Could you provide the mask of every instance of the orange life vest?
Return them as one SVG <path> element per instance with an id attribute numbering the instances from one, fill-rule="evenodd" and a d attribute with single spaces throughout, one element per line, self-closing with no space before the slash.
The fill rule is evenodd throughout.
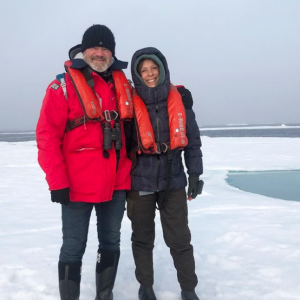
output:
<path id="1" fill-rule="evenodd" d="M 106 112 L 103 113 L 98 97 L 92 88 L 93 84 L 89 85 L 86 78 L 81 70 L 71 68 L 72 63 L 70 60 L 65 62 L 65 68 L 75 88 L 78 97 L 84 112 L 86 119 L 92 121 L 103 121 L 106 116 Z M 129 119 L 133 118 L 133 107 L 131 93 L 131 87 L 124 73 L 120 70 L 112 71 L 112 75 L 116 92 L 118 112 L 121 120 Z"/>
<path id="2" fill-rule="evenodd" d="M 166 152 L 167 150 L 182 149 L 188 144 L 188 140 L 186 134 L 186 117 L 185 110 L 180 93 L 177 90 L 175 86 L 171 84 L 169 93 L 167 101 L 169 121 L 170 139 L 170 143 L 156 143 L 154 133 L 147 108 L 145 104 L 136 92 L 134 88 L 132 92 L 133 98 L 133 105 L 138 137 L 139 147 L 142 152 L 149 154 L 158 154 L 162 152 Z"/>

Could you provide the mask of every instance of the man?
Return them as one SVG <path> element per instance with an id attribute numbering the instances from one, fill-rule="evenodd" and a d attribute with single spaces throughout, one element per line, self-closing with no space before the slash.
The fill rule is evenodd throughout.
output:
<path id="1" fill-rule="evenodd" d="M 114 36 L 110 29 L 103 25 L 94 25 L 87 29 L 83 36 L 82 43 L 72 48 L 69 53 L 71 60 L 65 63 L 66 73 L 60 75 L 48 86 L 41 110 L 36 130 L 38 150 L 38 160 L 41 167 L 45 172 L 51 195 L 52 202 L 60 203 L 62 208 L 62 222 L 63 242 L 60 252 L 58 267 L 60 299 L 79 300 L 82 258 L 86 247 L 90 217 L 94 206 L 97 216 L 97 226 L 99 245 L 96 267 L 96 300 L 113 300 L 112 290 L 114 285 L 120 254 L 120 229 L 125 207 L 126 190 L 130 189 L 130 175 L 131 163 L 126 155 L 123 119 L 130 117 L 132 107 L 128 103 L 132 100 L 126 89 L 127 80 L 120 70 L 127 67 L 127 63 L 118 60 L 115 56 L 115 41 Z M 122 93 L 129 97 L 123 104 L 119 102 Z M 120 81 L 124 83 L 118 87 L 115 83 Z M 123 107 L 129 114 L 119 111 Z M 82 52 L 83 58 L 73 58 L 78 56 Z"/>

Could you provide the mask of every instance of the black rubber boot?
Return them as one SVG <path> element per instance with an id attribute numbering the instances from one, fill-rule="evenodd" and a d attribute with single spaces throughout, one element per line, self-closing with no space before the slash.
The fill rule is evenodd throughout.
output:
<path id="1" fill-rule="evenodd" d="M 82 262 L 74 263 L 68 263 L 59 262 L 58 264 L 59 276 L 59 283 L 60 299 L 63 300 L 79 300 L 80 292 L 81 269 Z"/>
<path id="2" fill-rule="evenodd" d="M 141 285 L 139 289 L 138 296 L 139 296 L 139 300 L 157 300 L 152 286 L 145 286 Z"/>
<path id="3" fill-rule="evenodd" d="M 96 296 L 95 300 L 113 300 L 113 293 L 112 291 L 114 286 L 119 260 L 120 255 L 120 251 L 114 251 L 98 250 L 97 262 L 96 269 Z"/>
<path id="4" fill-rule="evenodd" d="M 186 291 L 182 290 L 181 292 L 182 300 L 200 300 L 196 294 L 194 290 L 190 291 Z"/>

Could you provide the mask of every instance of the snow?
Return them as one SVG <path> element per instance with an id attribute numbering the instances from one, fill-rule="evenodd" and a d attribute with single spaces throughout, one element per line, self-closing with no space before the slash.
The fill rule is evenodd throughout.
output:
<path id="1" fill-rule="evenodd" d="M 244 192 L 228 185 L 225 181 L 228 170 L 287 170 L 300 169 L 300 139 L 290 138 L 216 138 L 202 137 L 205 172 L 203 176 L 205 183 L 203 195 L 188 203 L 189 209 L 189 223 L 192 234 L 199 283 L 196 290 L 202 300 L 300 300 L 300 202 L 286 201 Z M 59 300 L 57 268 L 58 258 L 61 243 L 61 228 L 60 205 L 52 203 L 43 173 L 39 167 L 36 159 L 37 153 L 35 142 L 7 143 L 1 141 L 0 146 L 0 254 L 0 300 Z M 180 300 L 180 290 L 170 253 L 164 243 L 158 213 L 156 223 L 157 228 L 156 245 L 154 250 L 155 278 L 154 287 L 158 300 Z M 131 231 L 129 220 L 125 214 L 122 226 L 121 259 L 114 291 L 115 299 L 136 300 L 139 285 L 135 279 L 130 239 Z M 81 294 L 81 300 L 95 299 L 94 279 L 97 245 L 94 213 L 91 220 L 88 245 L 83 262 Z"/>

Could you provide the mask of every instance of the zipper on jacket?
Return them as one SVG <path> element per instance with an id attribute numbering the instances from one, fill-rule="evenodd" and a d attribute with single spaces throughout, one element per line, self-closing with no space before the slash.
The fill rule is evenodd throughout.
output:
<path id="1" fill-rule="evenodd" d="M 156 119 L 157 133 L 157 137 L 156 137 L 158 144 L 160 139 L 159 132 L 159 120 L 158 113 L 159 109 L 158 108 L 158 103 L 156 106 Z"/>
<path id="2" fill-rule="evenodd" d="M 159 109 L 158 108 L 158 103 L 156 106 L 156 120 L 157 130 L 157 134 L 156 139 L 158 144 L 159 142 L 159 137 L 160 139 L 159 130 L 159 120 L 158 113 Z M 158 163 L 157 184 L 157 193 L 159 190 L 159 182 L 160 166 L 160 154 L 157 155 Z"/>
<path id="3" fill-rule="evenodd" d="M 158 163 L 158 167 L 157 180 L 157 192 L 159 192 L 159 180 L 160 166 L 160 154 L 157 154 Z"/>

